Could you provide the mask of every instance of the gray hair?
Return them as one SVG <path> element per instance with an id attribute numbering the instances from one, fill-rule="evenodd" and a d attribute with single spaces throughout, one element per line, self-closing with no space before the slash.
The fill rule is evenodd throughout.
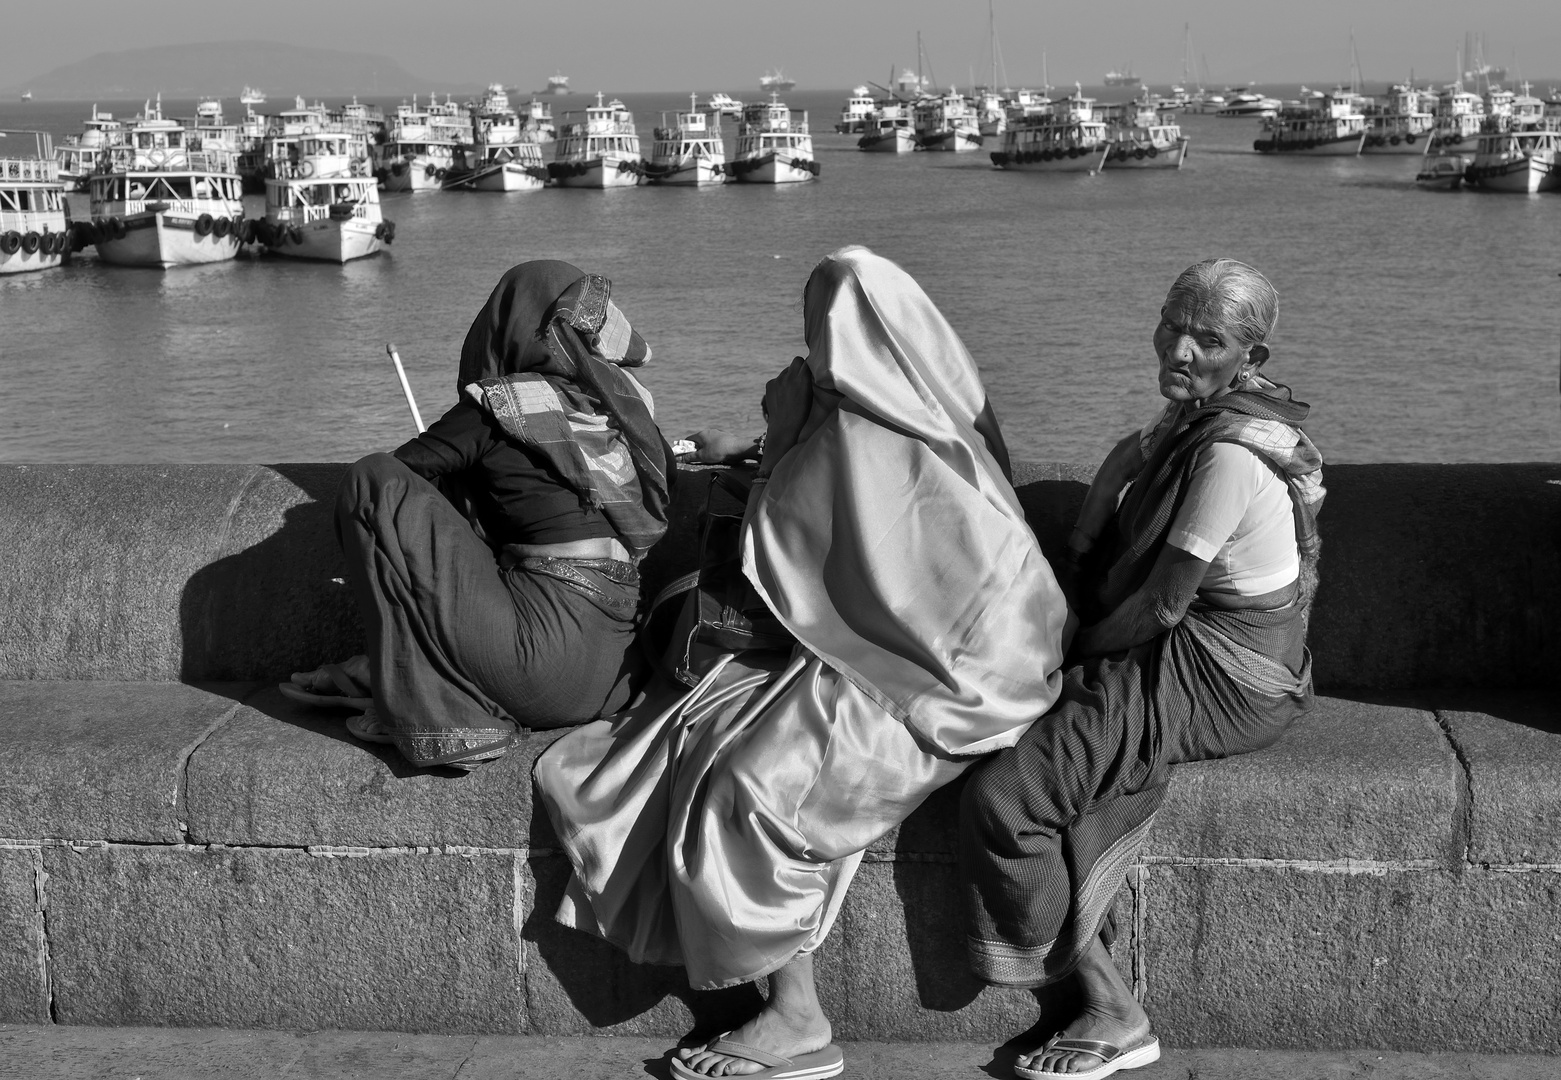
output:
<path id="1" fill-rule="evenodd" d="M 1265 343 L 1273 332 L 1278 319 L 1278 293 L 1265 276 L 1247 264 L 1229 258 L 1212 258 L 1190 266 L 1178 276 L 1167 295 L 1166 302 L 1181 301 L 1190 312 L 1217 313 L 1222 327 L 1232 333 L 1241 346 L 1250 347 Z"/>

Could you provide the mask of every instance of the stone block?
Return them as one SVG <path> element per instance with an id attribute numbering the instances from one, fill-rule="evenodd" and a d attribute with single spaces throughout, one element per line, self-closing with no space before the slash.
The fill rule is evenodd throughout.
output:
<path id="1" fill-rule="evenodd" d="M 509 856 L 468 857 L 382 851 L 362 857 L 322 857 L 295 850 L 109 846 L 46 849 L 51 974 L 58 1022 L 67 1024 L 200 1026 L 512 1033 L 525 1031 L 525 1007 L 517 932 L 517 861 Z"/>
<path id="2" fill-rule="evenodd" d="M 712 1036 L 747 1021 L 762 1005 L 761 991 L 752 984 L 718 991 L 691 991 L 682 967 L 633 964 L 621 950 L 591 935 L 560 925 L 554 918 L 570 874 L 566 859 L 558 856 L 530 860 L 523 932 L 525 959 L 526 996 L 532 1033 L 539 1035 L 652 1036 L 675 1040 L 687 1035 Z"/>
<path id="3" fill-rule="evenodd" d="M 253 695 L 192 757 L 188 771 L 188 818 L 191 840 L 202 843 L 308 846 L 459 846 L 510 849 L 557 845 L 543 813 L 533 822 L 531 767 L 537 755 L 562 734 L 561 730 L 527 734 L 503 758 L 470 772 L 412 769 L 391 746 L 361 743 L 345 731 L 346 712 L 300 706 L 269 685 Z"/>
<path id="4" fill-rule="evenodd" d="M 1438 714 L 1468 762 L 1470 790 L 1469 860 L 1494 865 L 1561 864 L 1561 709 L 1548 693 L 1541 698 L 1517 701 L 1492 699 L 1484 704 L 1485 711 L 1445 711 Z"/>
<path id="5" fill-rule="evenodd" d="M 1148 855 L 1211 858 L 1327 860 L 1432 861 L 1449 866 L 1462 859 L 1461 806 L 1462 771 L 1443 732 L 1429 712 L 1320 697 L 1314 709 L 1296 723 L 1272 748 L 1228 759 L 1179 765 L 1173 771 L 1169 792 L 1145 849 Z"/>
<path id="6" fill-rule="evenodd" d="M 1221 866 L 1156 866 L 1148 871 L 1144 888 L 1146 1003 L 1161 1038 L 1178 1047 L 1340 1048 L 1364 1046 L 1411 1050 L 1556 1053 L 1561 1050 L 1561 983 L 1555 978 L 1561 947 L 1555 928 L 1561 913 L 1561 874 L 1419 871 L 1331 873 Z"/>
<path id="7" fill-rule="evenodd" d="M 0 1023 L 45 1024 L 50 1022 L 46 943 L 44 937 L 44 918 L 39 892 L 43 888 L 41 852 L 35 847 L 0 847 Z"/>
<path id="8" fill-rule="evenodd" d="M 235 705 L 221 694 L 175 683 L 9 681 L 0 684 L 0 774 L 8 778 L 0 788 L 0 836 L 15 838 L 65 838 L 172 843 L 181 839 L 183 769 L 191 750 Z"/>

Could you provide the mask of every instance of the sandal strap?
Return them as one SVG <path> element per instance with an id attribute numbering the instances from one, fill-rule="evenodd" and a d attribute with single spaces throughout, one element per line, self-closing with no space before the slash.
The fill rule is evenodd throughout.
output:
<path id="1" fill-rule="evenodd" d="M 360 698 L 369 696 L 368 692 L 358 685 L 354 679 L 348 675 L 340 664 L 333 663 L 322 665 L 320 670 L 325 673 L 334 684 L 337 690 L 345 697 L 353 697 Z"/>
<path id="2" fill-rule="evenodd" d="M 748 1045 L 721 1037 L 706 1047 L 706 1051 L 758 1063 L 768 1067 L 786 1067 L 792 1064 L 792 1060 L 778 1056 Z"/>
<path id="3" fill-rule="evenodd" d="M 1054 1039 L 1043 1046 L 1043 1051 L 1059 1051 L 1073 1053 L 1085 1053 L 1098 1057 L 1104 1062 L 1109 1062 L 1124 1053 L 1121 1047 L 1103 1041 L 1082 1039 Z"/>

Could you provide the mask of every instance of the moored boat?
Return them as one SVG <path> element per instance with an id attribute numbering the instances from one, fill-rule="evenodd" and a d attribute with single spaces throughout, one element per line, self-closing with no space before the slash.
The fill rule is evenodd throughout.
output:
<path id="1" fill-rule="evenodd" d="M 481 104 L 470 104 L 470 130 L 468 139 L 457 145 L 453 161 L 441 183 L 444 190 L 465 190 L 499 192 L 533 191 L 543 187 L 548 177 L 540 145 L 510 104 L 502 85 L 492 84 Z"/>
<path id="2" fill-rule="evenodd" d="M 1189 141 L 1173 118 L 1176 104 L 1161 102 L 1146 91 L 1131 103 L 1105 106 L 1097 112 L 1107 125 L 1108 144 L 1101 167 L 1110 169 L 1143 168 L 1162 168 L 1179 169 L 1185 160 Z"/>
<path id="3" fill-rule="evenodd" d="M 930 151 L 969 152 L 979 149 L 983 142 L 977 113 L 967 98 L 951 88 L 944 94 L 919 98 L 913 105 L 915 136 L 918 149 Z"/>
<path id="4" fill-rule="evenodd" d="M 1015 119 L 1011 113 L 1009 127 L 1003 138 L 1002 149 L 991 154 L 993 163 L 1000 168 L 1013 171 L 1070 172 L 1096 172 L 1102 167 L 1104 155 L 1110 144 L 1106 124 L 1096 116 L 1095 100 L 1084 96 L 1076 83 L 1075 93 L 1052 103 L 1046 112 L 1035 111 Z"/>
<path id="5" fill-rule="evenodd" d="M 72 234 L 66 214 L 65 187 L 61 181 L 50 135 L 42 132 L 10 130 L 0 132 L 0 275 L 47 269 L 64 263 L 73 249 Z"/>
<path id="6" fill-rule="evenodd" d="M 106 263 L 167 268 L 232 260 L 251 232 L 244 216 L 234 152 L 226 148 L 205 149 L 193 132 L 162 116 L 159 102 L 127 125 L 125 145 L 107 150 L 90 180 L 92 235 L 99 257 Z"/>
<path id="7" fill-rule="evenodd" d="M 795 80 L 787 77 L 781 69 L 777 67 L 761 76 L 759 82 L 761 91 L 769 93 L 788 92 L 795 88 Z"/>
<path id="8" fill-rule="evenodd" d="M 716 92 L 711 94 L 707 100 L 707 109 L 715 112 L 722 116 L 735 119 L 740 118 L 744 103 L 723 92 Z"/>
<path id="9" fill-rule="evenodd" d="M 534 95 L 525 108 L 522 118 L 522 128 L 539 145 L 553 143 L 556 138 L 556 127 L 552 114 L 551 104 L 540 100 Z"/>
<path id="10" fill-rule="evenodd" d="M 1456 153 L 1427 154 L 1421 169 L 1415 179 L 1416 184 L 1424 188 L 1436 190 L 1455 190 L 1462 186 L 1469 159 L 1464 155 Z"/>
<path id="11" fill-rule="evenodd" d="M 690 94 L 690 110 L 675 113 L 675 124 L 667 127 L 664 113 L 662 126 L 655 128 L 652 155 L 645 165 L 645 178 L 652 183 L 671 185 L 704 185 L 724 183 L 727 171 L 724 142 L 718 113 L 708 113 L 699 109 L 696 94 Z"/>
<path id="12" fill-rule="evenodd" d="M 1366 136 L 1366 117 L 1355 109 L 1353 94 L 1329 94 L 1313 91 L 1300 104 L 1285 106 L 1277 116 L 1264 120 L 1262 133 L 1253 145 L 1258 152 L 1268 154 L 1278 153 L 1311 156 L 1358 156 Z"/>
<path id="13" fill-rule="evenodd" d="M 70 136 L 55 146 L 55 155 L 59 170 L 59 177 L 67 191 L 87 192 L 89 178 L 104 150 L 123 143 L 124 135 L 122 122 L 115 120 L 110 112 L 100 112 L 95 103 L 80 134 Z"/>
<path id="14" fill-rule="evenodd" d="M 1435 125 L 1435 116 L 1420 107 L 1420 94 L 1408 85 L 1396 84 L 1390 88 L 1384 99 L 1368 105 L 1365 114 L 1367 122 L 1366 137 L 1362 146 L 1362 154 L 1424 154 L 1429 146 Z"/>
<path id="15" fill-rule="evenodd" d="M 239 99 L 242 105 L 249 106 L 260 104 L 264 104 L 266 100 L 266 94 L 261 90 L 245 85 L 242 90 Z"/>
<path id="16" fill-rule="evenodd" d="M 644 171 L 644 162 L 632 114 L 618 98 L 603 104 L 603 94 L 598 92 L 596 105 L 585 108 L 583 121 L 570 122 L 568 112 L 556 143 L 556 159 L 547 166 L 550 177 L 561 187 L 607 188 L 637 186 Z"/>
<path id="17" fill-rule="evenodd" d="M 1109 87 L 1124 86 L 1138 86 L 1141 82 L 1140 77 L 1134 74 L 1130 66 L 1122 70 L 1114 70 L 1106 72 L 1103 79 L 1104 85 Z"/>
<path id="18" fill-rule="evenodd" d="M 843 105 L 839 121 L 835 125 L 835 132 L 841 134 L 861 134 L 867 129 L 868 123 L 876 107 L 875 102 L 867 85 L 859 85 L 853 89 Z"/>
<path id="19" fill-rule="evenodd" d="M 1448 85 L 1439 95 L 1435 110 L 1430 152 L 1449 151 L 1461 148 L 1471 148 L 1484 120 L 1484 103 L 1478 95 L 1465 91 L 1461 83 Z"/>
<path id="20" fill-rule="evenodd" d="M 1489 191 L 1530 194 L 1545 191 L 1561 190 L 1561 132 L 1544 128 L 1524 128 L 1513 124 L 1510 117 L 1490 117 L 1478 137 L 1474 155 L 1463 179 L 1469 186 Z"/>
<path id="21" fill-rule="evenodd" d="M 1225 118 L 1234 118 L 1254 116 L 1267 117 L 1274 117 L 1284 105 L 1280 100 L 1247 90 L 1241 90 L 1232 93 L 1215 111 L 1215 115 Z"/>
<path id="22" fill-rule="evenodd" d="M 772 93 L 770 102 L 746 104 L 739 122 L 735 155 L 727 170 L 738 182 L 775 184 L 808 181 L 819 176 L 820 167 L 814 156 L 806 111 L 791 109 Z"/>
<path id="23" fill-rule="evenodd" d="M 274 174 L 266 180 L 266 208 L 264 221 L 256 233 L 270 252 L 281 256 L 341 263 L 377 253 L 394 238 L 394 223 L 383 219 L 376 182 L 356 152 L 356 135 L 343 131 L 329 131 L 300 136 L 286 160 L 275 162 Z"/>
<path id="24" fill-rule="evenodd" d="M 455 162 L 457 141 L 452 127 L 445 125 L 435 126 L 428 111 L 420 107 L 415 94 L 411 103 L 402 102 L 388 120 L 385 135 L 373 147 L 376 163 L 376 174 L 386 192 L 409 192 L 437 190 Z"/>
<path id="25" fill-rule="evenodd" d="M 858 140 L 858 147 L 861 151 L 880 153 L 908 153 L 916 148 L 910 104 L 894 99 L 888 99 L 878 102 L 868 127 Z"/>

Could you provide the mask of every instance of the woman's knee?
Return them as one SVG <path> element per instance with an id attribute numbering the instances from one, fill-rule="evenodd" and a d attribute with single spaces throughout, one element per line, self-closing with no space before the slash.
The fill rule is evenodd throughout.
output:
<path id="1" fill-rule="evenodd" d="M 404 486 L 408 477 L 413 475 L 405 465 L 389 453 L 374 453 L 360 459 L 349 466 L 338 489 L 337 504 L 337 516 L 357 513 L 363 508 L 380 502 L 387 487 L 398 485 Z"/>
<path id="2" fill-rule="evenodd" d="M 1008 751 L 1001 751 L 969 771 L 961 796 L 961 831 L 985 838 L 1003 830 L 1004 808 L 1013 804 L 1013 788 L 1018 778 L 1014 763 L 1014 755 Z"/>

